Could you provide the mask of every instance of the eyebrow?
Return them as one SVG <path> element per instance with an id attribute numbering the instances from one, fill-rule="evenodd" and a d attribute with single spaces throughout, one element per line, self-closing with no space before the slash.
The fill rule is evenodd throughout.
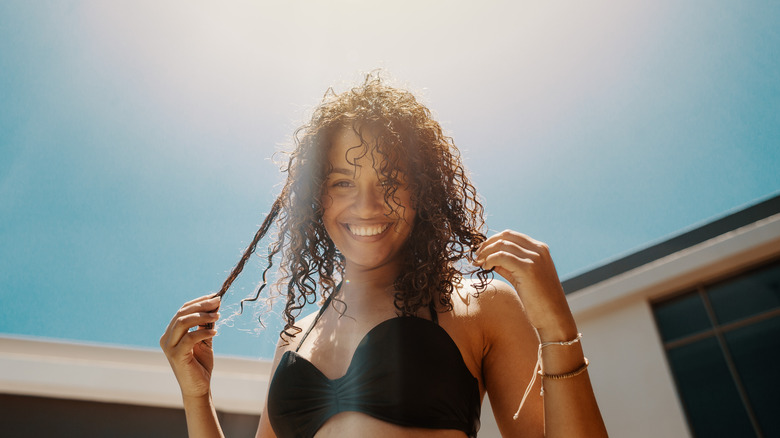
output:
<path id="1" fill-rule="evenodd" d="M 333 168 L 330 173 L 331 174 L 335 173 L 340 174 L 351 176 L 355 174 L 355 169 L 337 168 Z"/>
<path id="2" fill-rule="evenodd" d="M 333 174 L 340 174 L 352 177 L 356 175 L 357 169 L 355 168 L 349 169 L 341 167 L 337 167 L 339 168 L 333 168 L 327 176 L 328 177 Z M 397 174 L 402 176 L 406 174 L 405 173 L 398 170 Z M 355 167 L 359 167 L 361 166 L 357 166 Z"/>

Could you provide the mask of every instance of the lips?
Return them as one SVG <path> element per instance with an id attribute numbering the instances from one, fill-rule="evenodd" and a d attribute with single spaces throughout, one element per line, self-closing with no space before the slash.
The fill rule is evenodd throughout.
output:
<path id="1" fill-rule="evenodd" d="M 383 233 L 390 225 L 391 224 L 387 223 L 382 224 L 364 225 L 346 224 L 349 231 L 354 235 L 364 237 L 369 237 L 378 235 Z"/>

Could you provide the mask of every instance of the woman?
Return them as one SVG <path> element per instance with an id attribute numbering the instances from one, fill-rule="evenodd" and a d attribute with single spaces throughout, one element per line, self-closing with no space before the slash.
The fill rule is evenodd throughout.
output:
<path id="1" fill-rule="evenodd" d="M 212 339 L 221 298 L 274 220 L 280 230 L 268 258 L 268 271 L 276 254 L 281 255 L 280 282 L 286 291 L 285 324 L 273 362 L 274 372 L 257 437 L 407 437 L 476 437 L 482 398 L 487 392 L 503 436 L 541 437 L 607 436 L 591 387 L 577 329 L 546 245 L 522 234 L 508 230 L 487 238 L 482 233 L 483 211 L 451 140 L 410 93 L 387 86 L 370 75 L 363 85 L 339 95 L 329 93 L 308 124 L 296 131 L 296 147 L 289 160 L 287 182 L 268 217 L 220 292 L 184 304 L 159 340 L 181 387 L 190 437 L 222 436 L 210 395 L 210 377 L 213 365 Z M 296 321 L 305 303 L 324 298 L 321 311 Z M 495 271 L 509 283 L 490 278 Z M 471 282 L 465 277 L 475 273 L 479 281 Z M 542 378 L 535 381 L 537 364 Z"/>

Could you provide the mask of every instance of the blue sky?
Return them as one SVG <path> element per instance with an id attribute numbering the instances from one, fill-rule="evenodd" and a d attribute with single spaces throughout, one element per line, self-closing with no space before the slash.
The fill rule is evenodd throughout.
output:
<path id="1" fill-rule="evenodd" d="M 780 191 L 780 4 L 768 1 L 542 2 L 390 2 L 210 2 L 94 1 L 48 2 L 5 1 L 0 4 L 0 294 L 5 315 L 0 321 L 0 333 L 153 348 L 171 316 L 182 302 L 216 290 L 263 218 L 279 188 L 280 174 L 270 157 L 290 143 L 290 136 L 330 85 L 339 91 L 360 80 L 361 72 L 383 67 L 397 83 L 418 92 L 459 146 L 486 205 L 490 230 L 514 228 L 549 243 L 563 279 Z M 273 312 L 264 318 L 269 329 L 257 331 L 251 314 L 236 320 L 235 328 L 222 327 L 216 346 L 217 353 L 270 358 L 280 322 Z M 258 257 L 227 297 L 227 305 L 252 292 L 262 262 Z"/>

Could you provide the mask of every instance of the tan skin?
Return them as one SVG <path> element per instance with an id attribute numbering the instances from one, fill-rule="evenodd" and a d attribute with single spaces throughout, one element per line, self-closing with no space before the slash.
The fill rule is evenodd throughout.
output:
<path id="1" fill-rule="evenodd" d="M 509 283 L 494 280 L 478 297 L 473 296 L 470 285 L 460 283 L 452 297 L 453 310 L 439 313 L 439 323 L 457 345 L 469 370 L 478 379 L 481 396 L 488 394 L 502 436 L 544 437 L 607 437 L 587 372 L 566 380 L 545 380 L 545 397 L 539 397 L 540 383 L 538 379 L 517 420 L 512 419 L 531 377 L 539 342 L 571 340 L 577 336 L 577 329 L 546 245 L 514 231 L 504 231 L 488 238 L 477 251 L 477 264 L 486 269 L 492 268 Z M 398 251 L 414 225 L 414 211 L 410 207 L 410 193 L 401 186 L 396 193 L 396 202 L 407 208 L 391 210 L 384 202 L 383 180 L 372 166 L 370 155 L 358 159 L 345 155 L 350 147 L 361 144 L 353 130 L 344 129 L 335 136 L 329 158 L 336 171 L 329 175 L 324 188 L 324 223 L 330 236 L 346 259 L 344 282 L 338 296 L 347 306 L 345 316 L 340 316 L 333 306 L 326 309 L 298 352 L 331 379 L 344 375 L 358 343 L 369 330 L 381 322 L 398 315 L 393 303 L 392 281 L 398 274 Z M 217 321 L 219 300 L 205 296 L 185 304 L 171 321 L 160 342 L 180 384 L 191 437 L 222 437 L 211 398 L 209 384 L 213 361 L 211 340 L 217 332 L 201 328 L 190 332 L 189 328 Z M 317 433 L 316 437 L 400 437 L 461 438 L 466 435 L 460 431 L 400 427 L 357 412 L 344 412 L 330 418 Z M 543 349 L 544 372 L 551 374 L 565 373 L 579 368 L 584 361 L 581 343 L 566 347 L 554 346 Z M 261 416 L 256 437 L 276 437 L 266 416 Z M 299 338 L 287 345 L 278 347 L 272 365 L 275 370 L 283 353 L 298 346 Z M 299 322 L 304 331 L 313 323 L 314 314 Z M 417 316 L 429 319 L 428 309 L 423 309 Z M 360 236 L 380 232 L 378 236 Z"/>

